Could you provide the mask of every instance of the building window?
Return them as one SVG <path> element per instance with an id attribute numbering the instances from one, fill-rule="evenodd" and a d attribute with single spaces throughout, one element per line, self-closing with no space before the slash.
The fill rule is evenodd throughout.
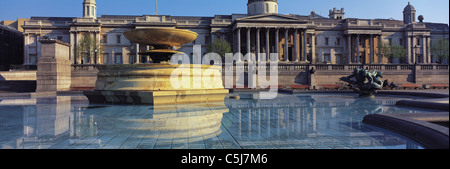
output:
<path id="1" fill-rule="evenodd" d="M 37 56 L 36 54 L 30 54 L 29 57 L 30 60 L 28 61 L 32 64 L 36 64 L 37 62 L 37 58 L 36 60 Z"/>
<path id="2" fill-rule="evenodd" d="M 107 37 L 109 37 L 107 35 L 103 35 L 103 39 L 102 43 L 107 43 L 108 39 Z"/>
<path id="3" fill-rule="evenodd" d="M 117 44 L 120 44 L 121 42 L 121 35 L 117 35 Z"/>
<path id="4" fill-rule="evenodd" d="M 115 53 L 115 64 L 122 64 L 122 53 Z"/>
<path id="5" fill-rule="evenodd" d="M 266 12 L 269 13 L 269 6 L 270 5 L 266 4 Z"/>
<path id="6" fill-rule="evenodd" d="M 325 45 L 329 45 L 329 38 L 327 37 L 325 37 Z"/>
<path id="7" fill-rule="evenodd" d="M 341 39 L 340 38 L 336 38 L 336 45 L 340 46 L 341 44 Z"/>
<path id="8" fill-rule="evenodd" d="M 87 13 L 86 14 L 88 17 L 90 14 L 89 7 L 87 5 L 86 9 Z"/>
<path id="9" fill-rule="evenodd" d="M 109 62 L 109 54 L 108 53 L 104 53 L 103 56 L 103 64 L 108 64 Z"/>
<path id="10" fill-rule="evenodd" d="M 329 57 L 332 55 L 328 54 L 324 54 L 324 61 L 323 59 L 324 63 L 331 62 L 331 58 Z"/>
<path id="11" fill-rule="evenodd" d="M 403 38 L 400 38 L 399 41 L 400 45 L 403 45 Z"/>

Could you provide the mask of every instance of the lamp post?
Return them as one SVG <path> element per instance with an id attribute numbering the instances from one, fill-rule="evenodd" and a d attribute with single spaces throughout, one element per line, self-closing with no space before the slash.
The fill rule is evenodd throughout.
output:
<path id="1" fill-rule="evenodd" d="M 94 64 L 97 64 L 97 54 L 98 50 L 97 47 L 94 51 Z"/>

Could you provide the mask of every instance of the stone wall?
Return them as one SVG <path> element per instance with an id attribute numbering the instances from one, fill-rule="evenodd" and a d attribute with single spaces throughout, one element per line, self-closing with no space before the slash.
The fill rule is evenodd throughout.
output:
<path id="1" fill-rule="evenodd" d="M 0 92 L 35 92 L 36 88 L 36 71 L 1 71 L 0 74 Z"/>
<path id="2" fill-rule="evenodd" d="M 370 71 L 375 70 L 383 72 L 383 76 L 382 80 L 388 79 L 389 82 L 393 82 L 396 84 L 416 84 L 420 85 L 443 84 L 449 84 L 449 65 L 379 65 L 317 65 L 319 64 L 310 65 L 280 64 L 278 66 L 279 86 L 288 88 L 292 85 L 310 85 L 310 89 L 319 89 L 324 85 L 342 85 L 344 82 L 339 81 L 340 78 L 352 74 L 354 68 L 368 68 Z M 248 86 L 248 77 L 246 72 L 245 75 L 245 86 Z M 313 75 L 309 72 L 313 67 L 316 71 Z M 249 70 L 246 66 L 243 70 Z M 225 73 L 223 79 L 225 83 Z M 236 82 L 235 78 L 232 79 Z"/>
<path id="3" fill-rule="evenodd" d="M 70 85 L 71 90 L 92 90 L 95 86 L 96 81 L 97 79 L 97 75 L 98 71 L 95 65 L 72 65 L 71 80 L 72 81 L 71 86 Z"/>
<path id="4" fill-rule="evenodd" d="M 290 87 L 290 85 L 309 85 L 313 88 L 319 89 L 323 84 L 327 85 L 344 84 L 338 80 L 341 77 L 350 75 L 354 68 L 364 68 L 375 69 L 383 72 L 384 77 L 382 80 L 388 79 L 391 82 L 398 84 L 416 84 L 420 85 L 433 84 L 449 84 L 449 65 L 307 65 L 285 64 L 278 64 L 279 75 L 278 80 L 280 86 L 286 87 Z M 98 71 L 94 65 L 72 65 L 72 80 L 71 89 L 75 90 L 94 89 Z M 244 86 L 248 86 L 248 67 L 244 64 L 244 77 L 245 81 Z M 234 66 L 233 82 L 233 86 L 236 86 L 236 71 Z M 316 72 L 312 75 L 308 72 L 313 66 Z M 223 68 L 222 79 L 225 84 L 225 70 Z M 268 77 L 269 73 L 270 72 L 266 72 Z M 256 78 L 255 82 L 259 82 Z"/>

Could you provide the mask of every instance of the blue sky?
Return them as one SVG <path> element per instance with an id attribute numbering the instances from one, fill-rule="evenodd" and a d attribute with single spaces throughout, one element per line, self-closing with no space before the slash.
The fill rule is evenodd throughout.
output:
<path id="1" fill-rule="evenodd" d="M 327 17 L 329 10 L 335 7 L 339 9 L 345 7 L 346 17 L 351 18 L 373 19 L 378 18 L 393 18 L 398 20 L 402 20 L 402 11 L 409 1 L 417 9 L 417 15 L 424 15 L 426 22 L 430 22 L 449 23 L 449 0 L 279 0 L 279 14 L 293 14 L 308 15 L 313 9 L 317 13 Z M 14 20 L 18 18 L 28 18 L 32 16 L 50 16 L 73 17 L 80 17 L 82 14 L 82 4 L 83 0 L 0 0 L 0 20 Z M 158 10 L 160 15 L 185 16 L 213 16 L 217 14 L 229 15 L 235 13 L 246 13 L 246 9 L 247 0 L 158 0 Z M 155 11 L 155 0 L 96 0 L 98 9 L 98 15 L 152 15 Z"/>

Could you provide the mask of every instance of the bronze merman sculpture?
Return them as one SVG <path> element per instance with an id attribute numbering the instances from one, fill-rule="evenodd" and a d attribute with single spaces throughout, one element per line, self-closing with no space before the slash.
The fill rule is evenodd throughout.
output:
<path id="1" fill-rule="evenodd" d="M 355 68 L 352 75 L 340 78 L 340 81 L 343 81 L 348 83 L 353 86 L 355 86 L 354 91 L 360 94 L 360 97 L 369 96 L 373 96 L 376 91 L 382 89 L 383 85 L 383 81 L 378 78 L 383 78 L 382 72 L 375 70 L 371 72 L 370 73 L 368 69 Z"/>

